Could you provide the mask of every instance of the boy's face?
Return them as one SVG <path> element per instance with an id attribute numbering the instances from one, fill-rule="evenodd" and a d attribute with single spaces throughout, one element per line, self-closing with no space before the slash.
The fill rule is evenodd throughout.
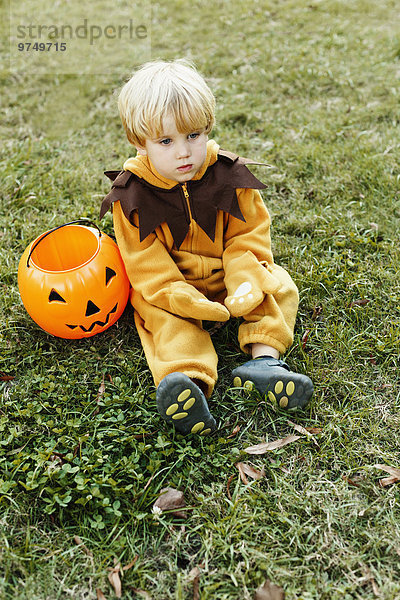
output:
<path id="1" fill-rule="evenodd" d="M 145 148 L 137 147 L 138 152 L 143 155 L 147 155 L 153 165 L 160 175 L 177 182 L 181 183 L 191 180 L 203 164 L 207 153 L 207 144 L 208 136 L 204 132 L 204 128 L 192 132 L 180 133 L 177 131 L 175 123 L 172 117 L 166 116 L 163 120 L 163 136 L 155 139 L 146 139 Z"/>

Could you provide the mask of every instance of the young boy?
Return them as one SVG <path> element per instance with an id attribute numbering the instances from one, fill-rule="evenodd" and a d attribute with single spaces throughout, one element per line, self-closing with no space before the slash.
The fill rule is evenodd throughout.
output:
<path id="1" fill-rule="evenodd" d="M 258 164 L 220 149 L 216 142 L 207 138 L 214 124 L 215 99 L 203 78 L 186 62 L 177 60 L 172 62 L 155 61 L 143 65 L 122 88 L 119 98 L 119 110 L 128 139 L 136 148 L 138 154 L 124 163 L 122 172 L 105 172 L 113 182 L 112 190 L 102 202 L 100 219 L 112 205 L 115 234 L 132 286 L 131 301 L 135 311 L 135 322 L 157 389 L 156 398 L 159 414 L 180 432 L 207 435 L 217 427 L 207 403 L 217 379 L 217 356 L 209 335 L 202 327 L 202 320 L 226 321 L 232 316 L 244 319 L 239 329 L 240 348 L 253 358 L 232 371 L 233 386 L 255 388 L 285 408 L 305 407 L 313 392 L 313 384 L 307 376 L 292 372 L 279 357 L 291 345 L 298 304 L 298 291 L 289 274 L 273 262 L 270 238 L 270 217 L 258 190 L 266 187 L 245 167 L 246 163 Z"/>

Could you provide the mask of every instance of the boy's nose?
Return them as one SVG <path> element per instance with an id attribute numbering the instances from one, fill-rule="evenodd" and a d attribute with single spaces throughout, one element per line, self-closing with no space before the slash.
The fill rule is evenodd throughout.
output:
<path id="1" fill-rule="evenodd" d="M 190 156 L 190 148 L 189 144 L 185 141 L 185 142 L 180 143 L 177 148 L 177 158 L 181 159 Z"/>

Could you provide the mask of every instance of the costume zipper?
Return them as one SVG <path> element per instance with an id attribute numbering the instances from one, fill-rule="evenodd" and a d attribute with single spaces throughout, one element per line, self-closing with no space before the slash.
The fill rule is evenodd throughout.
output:
<path id="1" fill-rule="evenodd" d="M 192 216 L 190 202 L 190 198 L 189 193 L 187 189 L 187 182 L 186 182 L 182 184 L 181 185 L 182 189 L 185 199 L 185 204 L 184 202 L 185 207 L 185 211 L 188 223 L 190 223 L 192 219 Z"/>
<path id="2" fill-rule="evenodd" d="M 181 185 L 185 200 L 184 205 L 187 218 L 189 226 L 189 231 L 192 231 L 189 235 L 188 246 L 188 251 L 193 252 L 193 248 L 197 247 L 196 246 L 196 242 L 197 238 L 196 228 L 192 228 L 192 220 L 196 220 L 196 216 L 193 209 L 187 184 L 187 182 L 181 183 Z"/>

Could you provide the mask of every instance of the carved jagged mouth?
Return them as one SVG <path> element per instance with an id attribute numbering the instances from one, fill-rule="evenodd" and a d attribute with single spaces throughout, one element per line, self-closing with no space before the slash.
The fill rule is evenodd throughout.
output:
<path id="1" fill-rule="evenodd" d="M 89 328 L 85 328 L 84 326 L 80 325 L 74 325 L 66 324 L 67 328 L 74 329 L 78 327 L 83 331 L 87 333 L 92 331 L 96 325 L 99 325 L 100 327 L 104 327 L 108 324 L 111 313 L 112 314 L 116 312 L 118 306 L 117 302 L 114 307 L 110 310 L 106 317 L 106 319 L 104 322 L 100 321 L 99 320 L 92 323 Z"/>

